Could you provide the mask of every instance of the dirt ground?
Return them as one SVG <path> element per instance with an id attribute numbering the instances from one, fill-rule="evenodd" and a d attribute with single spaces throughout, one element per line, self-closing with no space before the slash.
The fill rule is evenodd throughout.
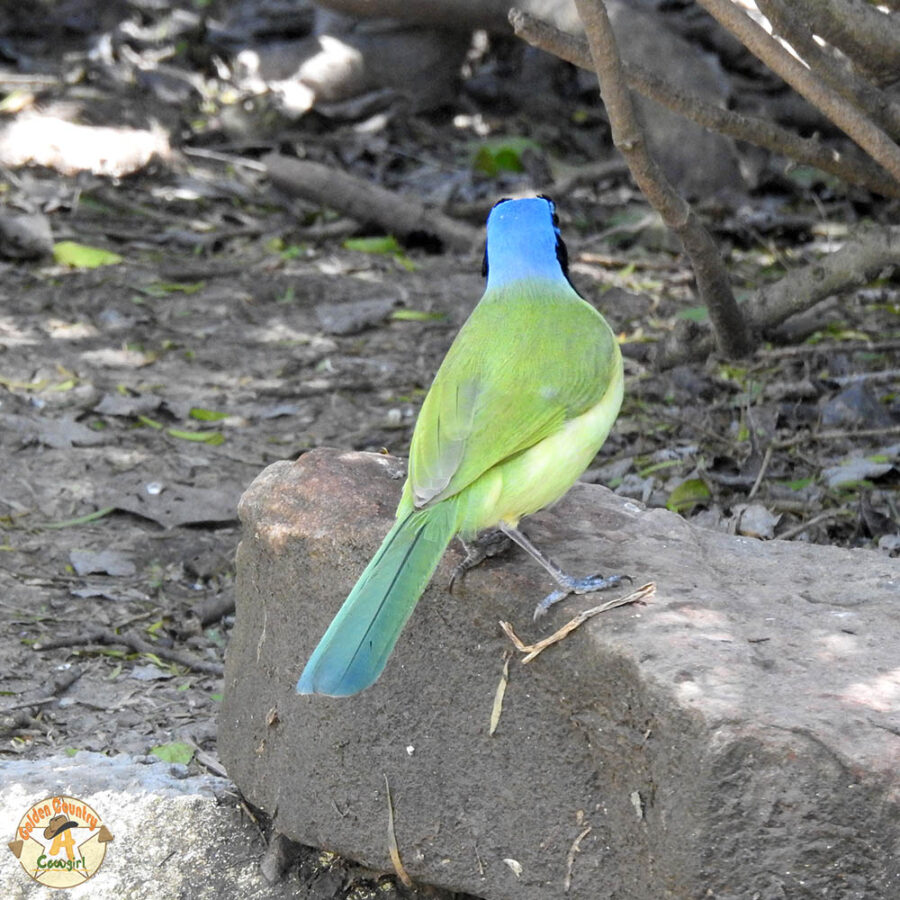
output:
<path id="1" fill-rule="evenodd" d="M 0 201 L 46 212 L 56 241 L 73 240 L 116 252 L 122 262 L 97 268 L 71 268 L 50 260 L 0 260 L 0 725 L 3 754 L 33 758 L 84 749 L 110 753 L 159 753 L 215 769 L 216 717 L 234 601 L 233 555 L 239 536 L 236 509 L 241 492 L 266 465 L 323 445 L 405 453 L 424 392 L 454 334 L 481 293 L 480 253 L 458 254 L 415 245 L 380 254 L 346 248 L 343 241 L 374 230 L 277 192 L 253 163 L 267 150 L 298 151 L 415 197 L 452 196 L 475 227 L 498 197 L 531 190 L 554 194 L 554 180 L 531 172 L 484 174 L 471 166 L 472 133 L 459 128 L 456 109 L 420 117 L 396 111 L 368 129 L 313 113 L 297 122 L 273 121 L 262 99 L 252 113 L 261 137 L 238 141 L 222 114 L 199 102 L 178 111 L 148 89 L 95 79 L 52 87 L 40 102 L 71 101 L 87 120 L 162 122 L 181 149 L 214 149 L 219 156 L 180 153 L 119 180 L 42 168 L 0 169 Z M 900 292 L 896 272 L 803 315 L 749 359 L 654 370 L 648 351 L 681 318 L 701 318 L 686 261 L 656 224 L 626 175 L 619 173 L 556 193 L 575 283 L 622 335 L 628 381 L 619 424 L 587 476 L 652 505 L 669 505 L 707 526 L 746 534 L 900 552 L 900 392 Z M 828 251 L 863 221 L 896 222 L 897 205 L 807 171 L 788 177 L 772 173 L 739 203 L 705 204 L 704 216 L 723 245 L 739 296 Z M 527 134 L 570 170 L 591 161 L 587 150 L 603 141 L 603 120 L 570 114 L 587 103 L 583 96 L 560 95 L 566 114 L 553 126 L 464 94 L 461 104 L 501 134 Z M 48 71 L 62 65 L 46 48 Z"/>

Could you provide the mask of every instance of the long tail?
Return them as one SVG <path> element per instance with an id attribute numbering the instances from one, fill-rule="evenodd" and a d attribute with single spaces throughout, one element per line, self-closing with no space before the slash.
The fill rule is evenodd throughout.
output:
<path id="1" fill-rule="evenodd" d="M 306 665 L 297 684 L 297 691 L 302 694 L 319 693 L 334 696 L 352 695 L 373 684 L 380 675 L 399 636 L 456 530 L 454 502 L 445 501 L 425 510 L 416 511 L 396 522 L 331 623 Z"/>

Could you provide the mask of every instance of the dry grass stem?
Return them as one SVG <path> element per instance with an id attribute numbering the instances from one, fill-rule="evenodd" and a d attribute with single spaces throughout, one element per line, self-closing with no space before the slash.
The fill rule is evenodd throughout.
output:
<path id="1" fill-rule="evenodd" d="M 396 873 L 403 885 L 407 888 L 413 888 L 413 882 L 403 864 L 400 854 L 395 832 L 393 804 L 389 782 L 386 774 L 384 774 L 388 812 L 388 841 L 390 857 Z"/>
<path id="2" fill-rule="evenodd" d="M 568 852 L 567 857 L 566 873 L 564 881 L 564 889 L 566 893 L 570 890 L 572 872 L 576 855 L 580 850 L 580 845 L 583 840 L 592 830 L 592 826 L 587 826 L 574 840 Z"/>
<path id="3" fill-rule="evenodd" d="M 502 674 L 496 690 L 490 719 L 489 734 L 491 736 L 496 732 L 502 711 L 503 700 L 508 683 L 510 652 L 505 655 Z"/>
<path id="4" fill-rule="evenodd" d="M 639 602 L 646 602 L 655 594 L 656 585 L 653 581 L 638 588 L 626 596 L 614 599 L 580 613 L 551 635 L 533 644 L 525 645 L 513 630 L 511 623 L 503 621 L 499 623 L 501 627 L 513 643 L 518 651 L 526 655 L 522 659 L 523 664 L 528 663 L 550 646 L 561 641 L 570 633 L 595 616 L 615 608 Z"/>

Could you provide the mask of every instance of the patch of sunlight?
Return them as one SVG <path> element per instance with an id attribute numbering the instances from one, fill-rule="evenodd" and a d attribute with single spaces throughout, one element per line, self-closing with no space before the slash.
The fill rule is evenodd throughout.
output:
<path id="1" fill-rule="evenodd" d="M 853 682 L 840 696 L 842 699 L 868 707 L 879 712 L 888 712 L 900 705 L 900 667 L 876 676 L 868 681 Z"/>
<path id="2" fill-rule="evenodd" d="M 49 336 L 54 339 L 67 340 L 78 340 L 96 336 L 100 333 L 94 326 L 88 323 L 80 322 L 68 322 L 57 319 L 50 319 L 43 325 L 44 329 Z"/>
<path id="3" fill-rule="evenodd" d="M 0 346 L 9 346 L 7 347 L 33 345 L 38 343 L 38 338 L 34 336 L 33 332 L 26 332 L 18 325 L 12 317 L 4 316 L 0 316 Z"/>

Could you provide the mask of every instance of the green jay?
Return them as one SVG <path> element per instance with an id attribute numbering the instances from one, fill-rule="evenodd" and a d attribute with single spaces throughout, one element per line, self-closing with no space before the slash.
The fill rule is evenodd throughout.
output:
<path id="1" fill-rule="evenodd" d="M 567 255 L 552 200 L 544 197 L 498 201 L 488 216 L 484 271 L 487 280 L 483 296 L 455 338 L 425 398 L 412 436 L 407 477 L 393 526 L 316 647 L 296 684 L 299 694 L 352 695 L 376 682 L 399 636 L 452 538 L 458 534 L 464 541 L 490 529 L 498 529 L 543 565 L 559 587 L 537 606 L 536 617 L 564 596 L 605 589 L 621 582 L 622 576 L 574 578 L 561 570 L 516 529 L 520 519 L 559 500 L 587 468 L 606 439 L 618 413 L 623 398 L 623 364 L 616 338 L 604 318 L 576 292 L 568 278 Z"/>

